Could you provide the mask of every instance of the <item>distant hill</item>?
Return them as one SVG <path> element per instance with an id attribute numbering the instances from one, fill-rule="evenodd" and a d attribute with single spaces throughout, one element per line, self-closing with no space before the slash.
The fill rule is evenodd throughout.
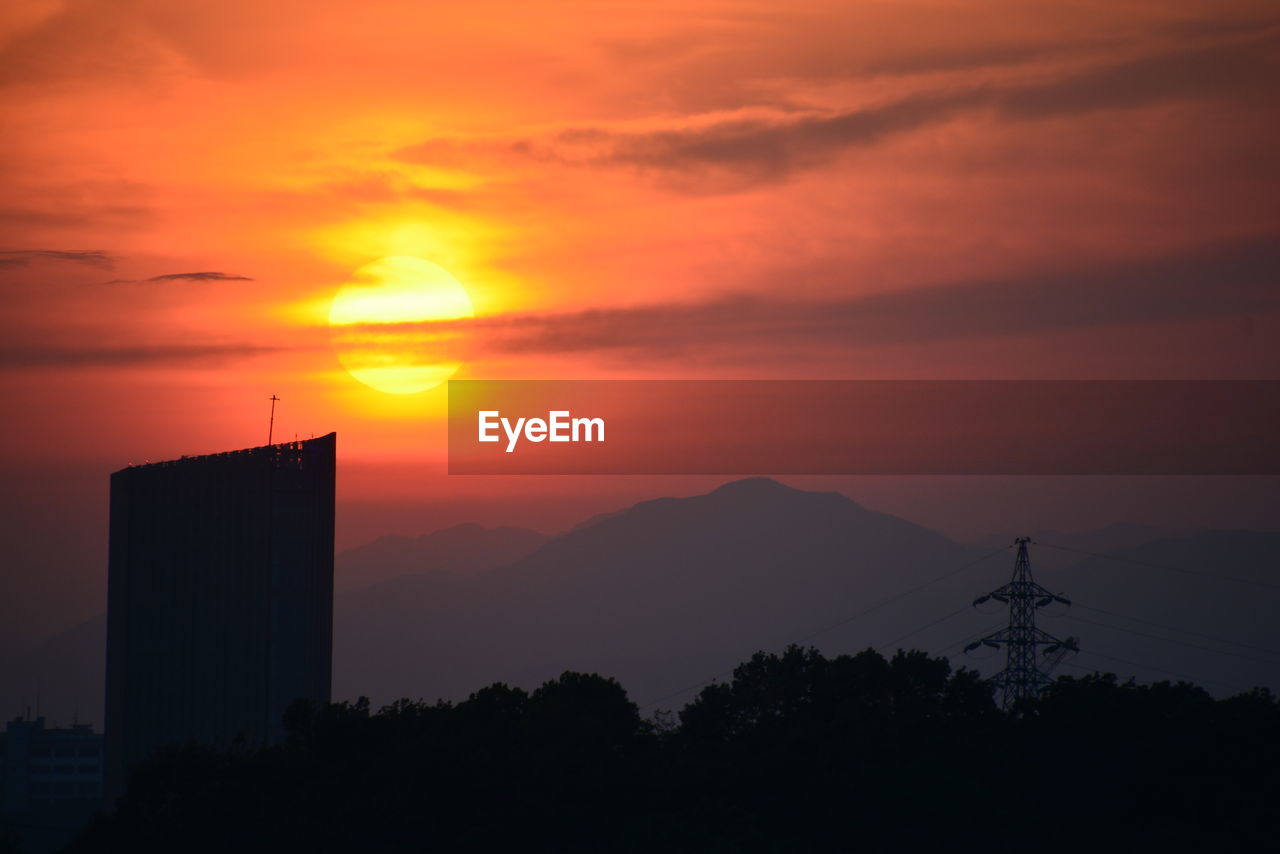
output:
<path id="1" fill-rule="evenodd" d="M 43 709 L 59 724 L 68 725 L 76 714 L 82 722 L 92 722 L 101 731 L 104 699 L 106 614 L 102 614 L 25 648 L 0 650 L 0 711 L 8 718 Z M 344 592 L 402 576 L 429 575 L 432 579 L 482 571 L 507 564 L 533 551 L 549 538 L 542 533 L 517 527 L 487 528 L 477 524 L 464 524 L 415 537 L 389 535 L 335 555 L 335 586 L 340 600 Z"/>
<path id="2" fill-rule="evenodd" d="M 706 495 L 649 501 L 592 519 L 506 567 L 461 578 L 433 574 L 402 578 L 342 597 L 337 605 L 336 695 L 370 694 L 378 702 L 403 695 L 461 697 L 478 685 L 498 679 L 530 686 L 569 667 L 618 677 L 637 701 L 677 707 L 692 694 L 688 689 L 759 649 L 775 649 L 792 640 L 809 642 L 832 654 L 870 646 L 919 647 L 992 674 L 1003 662 L 1003 654 L 984 650 L 971 657 L 960 655 L 965 642 L 1001 625 L 1007 616 L 996 602 L 974 610 L 967 603 L 1009 579 L 1014 555 L 1007 543 L 979 550 L 902 519 L 866 509 L 843 495 L 796 490 L 765 478 L 731 482 Z M 1280 630 L 1270 614 L 1280 599 L 1280 534 L 1235 531 L 1163 536 L 1145 544 L 1136 525 L 1083 534 L 1053 533 L 1056 549 L 1033 545 L 1033 562 L 1044 585 L 1068 593 L 1079 607 L 1042 610 L 1041 625 L 1061 637 L 1080 636 L 1084 652 L 1064 663 L 1061 672 L 1101 669 L 1151 680 L 1186 677 L 1222 694 L 1257 684 L 1280 686 L 1280 646 Z M 1223 580 L 1244 573 L 1255 585 Z"/>
<path id="3" fill-rule="evenodd" d="M 1198 681 L 1214 693 L 1227 693 L 1258 684 L 1280 689 L 1280 564 L 1280 534 L 1245 531 L 1205 531 L 1114 550 L 1095 556 L 1077 554 L 1077 563 L 1059 572 L 1042 573 L 1038 580 L 1054 589 L 1068 592 L 1074 604 L 1071 610 L 1049 607 L 1041 624 L 1057 635 L 1076 634 L 1082 638 L 1082 653 L 1073 659 L 1066 672 L 1101 669 L 1151 680 L 1164 679 Z"/>
<path id="4" fill-rule="evenodd" d="M 1174 531 L 1152 526 L 1127 523 L 1116 523 L 1101 528 L 1078 532 L 1067 532 L 1054 529 L 1043 529 L 1030 532 L 1012 532 L 990 535 L 971 542 L 975 547 L 986 548 L 1007 545 L 1017 537 L 1028 536 L 1033 540 L 1090 551 L 1105 551 L 1136 546 L 1162 539 L 1193 533 L 1193 531 Z"/>
<path id="5" fill-rule="evenodd" d="M 1101 528 L 1084 531 L 1072 532 L 1050 529 L 1042 529 L 1029 532 L 1010 532 L 991 535 L 967 543 L 978 548 L 986 549 L 1009 545 L 1017 537 L 1028 536 L 1032 539 L 1035 552 L 1034 565 L 1045 569 L 1060 569 L 1079 562 L 1083 552 L 1109 552 L 1133 547 L 1160 540 L 1185 536 L 1195 532 L 1188 530 L 1170 530 L 1152 526 L 1127 523 L 1116 523 Z"/>
<path id="6" fill-rule="evenodd" d="M 667 693 L 731 665 L 760 648 L 781 644 L 842 618 L 881 597 L 915 585 L 974 557 L 975 552 L 917 524 L 867 509 L 841 494 L 800 491 L 761 477 L 729 483 L 706 495 L 646 501 L 558 536 L 511 565 L 462 579 L 433 575 L 402 578 L 351 594 L 338 601 L 336 691 L 340 696 L 370 692 L 377 701 L 408 693 L 417 696 L 462 696 L 487 679 L 530 684 L 570 667 L 619 677 L 637 699 Z M 823 639 L 864 645 L 893 632 L 903 615 L 887 608 Z"/>
<path id="7" fill-rule="evenodd" d="M 416 538 L 387 537 L 342 554 L 338 565 L 350 584 L 335 599 L 334 698 L 368 695 L 378 704 L 398 698 L 457 698 L 498 679 L 530 687 L 569 668 L 617 677 L 637 702 L 674 709 L 692 697 L 694 687 L 762 649 L 775 650 L 792 641 L 816 645 L 829 655 L 867 648 L 920 648 L 992 674 L 1003 662 L 1003 653 L 983 649 L 969 657 L 959 654 L 967 641 L 1002 625 L 1007 615 L 995 601 L 972 609 L 973 599 L 1009 580 L 1015 554 L 1006 542 L 965 546 L 904 519 L 867 509 L 839 493 L 799 491 L 767 478 L 733 481 L 705 495 L 642 502 L 550 538 L 521 529 L 462 526 Z M 1042 585 L 1069 594 L 1075 607 L 1050 606 L 1041 612 L 1040 626 L 1060 637 L 1079 636 L 1083 652 L 1064 663 L 1062 673 L 1103 670 L 1147 680 L 1188 678 L 1222 695 L 1259 683 L 1280 689 L 1280 565 L 1280 533 L 1213 531 L 1171 535 L 1158 532 L 1146 543 L 1132 526 L 1097 532 L 1039 534 L 1054 545 L 1032 545 L 1032 564 Z M 102 617 L 48 640 L 36 652 L 3 662 L 3 700 L 12 714 L 39 689 L 44 708 L 65 719 L 78 701 L 82 720 L 102 721 Z M 357 589 L 349 587 L 355 577 L 384 579 Z"/>
<path id="8" fill-rule="evenodd" d="M 102 732 L 105 681 L 106 617 L 104 612 L 38 643 L 28 651 L 7 651 L 0 663 L 0 703 L 5 719 L 27 714 L 28 706 L 32 715 L 45 714 L 51 726 L 70 726 L 74 721 L 93 724 L 97 731 Z"/>
<path id="9" fill-rule="evenodd" d="M 340 552 L 335 557 L 335 588 L 339 591 L 356 589 L 403 575 L 437 572 L 469 573 L 494 568 L 516 561 L 542 545 L 549 537 L 536 531 L 515 527 L 487 528 L 471 522 L 414 537 L 388 535 L 361 546 Z"/>

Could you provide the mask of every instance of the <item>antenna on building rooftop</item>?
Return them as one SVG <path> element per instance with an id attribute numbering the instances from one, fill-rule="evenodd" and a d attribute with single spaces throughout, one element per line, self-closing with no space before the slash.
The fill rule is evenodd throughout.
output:
<path id="1" fill-rule="evenodd" d="M 271 402 L 271 412 L 269 426 L 268 445 L 272 444 L 274 417 L 274 411 L 276 402 L 280 400 L 274 393 L 270 398 Z"/>

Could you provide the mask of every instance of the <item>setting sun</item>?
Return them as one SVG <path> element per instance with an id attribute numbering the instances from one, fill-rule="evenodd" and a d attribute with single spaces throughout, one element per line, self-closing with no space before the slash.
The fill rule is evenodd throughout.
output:
<path id="1" fill-rule="evenodd" d="M 425 330 L 422 323 L 472 317 L 475 313 L 465 289 L 448 271 L 436 264 L 411 256 L 391 256 L 361 267 L 338 292 L 331 305 L 329 319 L 334 345 L 342 364 L 355 379 L 379 391 L 397 394 L 411 394 L 431 389 L 453 375 L 460 365 L 443 354 L 441 334 Z"/>

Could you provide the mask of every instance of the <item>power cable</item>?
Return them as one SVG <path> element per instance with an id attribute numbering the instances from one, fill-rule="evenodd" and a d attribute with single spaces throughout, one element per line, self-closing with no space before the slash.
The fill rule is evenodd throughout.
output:
<path id="1" fill-rule="evenodd" d="M 1237 657 L 1243 659 L 1280 667 L 1280 661 L 1269 660 L 1226 650 L 1220 650 L 1198 644 L 1171 638 L 1167 638 L 1136 630 L 1071 615 L 1065 615 L 1060 618 L 1085 623 L 1156 640 L 1171 643 L 1221 655 Z"/>
<path id="2" fill-rule="evenodd" d="M 863 617 L 885 606 L 900 600 L 956 575 L 1000 553 L 1008 550 L 1012 546 L 1004 546 L 985 553 L 945 573 L 906 590 L 890 595 L 851 615 L 789 642 L 783 646 L 774 649 L 775 653 L 780 649 L 804 643 L 812 639 Z M 705 686 L 733 673 L 733 669 L 715 674 L 707 679 L 661 696 L 637 707 L 642 710 L 656 706 L 657 704 Z M 915 631 L 923 631 L 927 626 Z M 966 609 L 960 609 L 957 614 Z M 953 614 L 943 619 L 949 619 Z"/>
<path id="3" fill-rule="evenodd" d="M 1280 584 L 1272 583 L 1233 576 L 1227 576 L 1181 567 L 1177 567 L 1105 553 L 1101 553 L 1078 549 L 1037 541 L 1036 544 L 1066 552 L 1070 552 L 1108 560 L 1206 578 L 1275 590 L 1280 590 Z"/>
<path id="4" fill-rule="evenodd" d="M 1207 682 L 1229 688 L 1234 691 L 1242 692 L 1246 690 L 1235 684 L 1223 682 L 1219 680 L 1196 677 L 1147 664 L 1101 653 L 1084 648 L 1079 654 L 1092 656 L 1113 661 L 1131 666 L 1153 671 L 1193 683 L 1198 682 Z"/>
<path id="5" fill-rule="evenodd" d="M 877 652 L 882 652 L 887 648 L 892 647 L 913 636 L 928 629 L 947 621 L 961 614 L 972 610 L 972 606 L 965 606 L 933 621 L 923 626 L 921 626 L 905 634 L 894 640 L 876 647 Z"/>
<path id="6" fill-rule="evenodd" d="M 1280 651 L 1270 649 L 1256 645 L 1205 633 L 1176 627 L 1129 615 L 1077 603 L 1073 607 L 1139 623 L 1164 630 L 1188 635 L 1280 657 Z"/>

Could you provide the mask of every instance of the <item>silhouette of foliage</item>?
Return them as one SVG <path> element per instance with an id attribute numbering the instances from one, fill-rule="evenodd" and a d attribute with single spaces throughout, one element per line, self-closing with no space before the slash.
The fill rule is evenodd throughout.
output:
<path id="1" fill-rule="evenodd" d="M 1244 850 L 1270 840 L 1280 788 L 1280 707 L 1266 690 L 1217 701 L 1195 685 L 1121 683 L 1113 676 L 1062 677 L 1039 698 L 1007 714 L 998 710 L 979 675 L 919 652 L 899 652 L 889 660 L 873 651 L 828 659 L 813 649 L 792 647 L 777 655 L 759 653 L 736 669 L 730 682 L 709 685 L 673 719 L 646 722 L 617 681 L 570 671 L 530 692 L 498 682 L 455 704 L 401 701 L 374 711 L 367 699 L 318 707 L 298 701 L 286 713 L 287 743 L 265 748 L 181 746 L 163 750 L 134 770 L 126 796 L 73 842 L 70 852 L 489 852 L 808 852 L 1025 849 Z"/>

